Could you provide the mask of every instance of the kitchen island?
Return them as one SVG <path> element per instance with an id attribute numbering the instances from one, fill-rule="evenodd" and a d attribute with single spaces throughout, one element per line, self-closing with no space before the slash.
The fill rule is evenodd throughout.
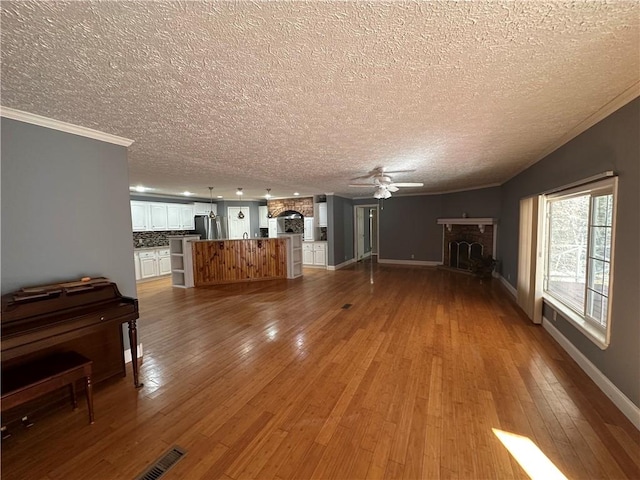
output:
<path id="1" fill-rule="evenodd" d="M 200 286 L 275 279 L 294 278 L 302 274 L 300 249 L 301 241 L 301 235 L 288 235 L 283 237 L 273 238 L 263 238 L 236 240 L 223 239 L 217 240 L 198 240 L 190 242 L 193 253 L 193 273 L 194 283 L 196 287 Z"/>

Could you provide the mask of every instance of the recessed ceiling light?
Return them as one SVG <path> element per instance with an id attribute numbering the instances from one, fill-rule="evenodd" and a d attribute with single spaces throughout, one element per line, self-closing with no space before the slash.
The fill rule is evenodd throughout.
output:
<path id="1" fill-rule="evenodd" d="M 222 195 L 218 195 L 218 196 L 216 197 L 220 199 L 224 197 Z"/>
<path id="2" fill-rule="evenodd" d="M 142 185 L 138 185 L 132 188 L 137 192 L 142 193 L 148 190 L 147 188 Z"/>
<path id="3" fill-rule="evenodd" d="M 301 194 L 298 192 L 294 192 L 294 196 L 298 196 Z"/>
<path id="4" fill-rule="evenodd" d="M 193 193 L 188 191 L 184 191 L 183 194 L 185 196 L 189 196 L 193 195 Z"/>

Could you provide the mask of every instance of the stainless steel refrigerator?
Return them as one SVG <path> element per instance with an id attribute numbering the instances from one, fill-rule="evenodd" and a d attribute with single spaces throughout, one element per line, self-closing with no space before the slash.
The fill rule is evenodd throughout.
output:
<path id="1" fill-rule="evenodd" d="M 207 215 L 197 215 L 195 218 L 195 232 L 200 235 L 201 239 L 205 240 L 223 239 L 227 238 L 226 217 L 217 216 L 214 220 Z"/>

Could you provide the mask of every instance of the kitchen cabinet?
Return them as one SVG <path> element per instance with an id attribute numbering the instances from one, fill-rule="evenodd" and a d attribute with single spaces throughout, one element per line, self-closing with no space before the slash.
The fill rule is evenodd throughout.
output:
<path id="1" fill-rule="evenodd" d="M 163 248 L 157 250 L 158 275 L 167 275 L 171 273 L 171 268 L 170 253 L 169 248 Z"/>
<path id="2" fill-rule="evenodd" d="M 194 205 L 190 204 L 167 203 L 136 201 L 130 201 L 131 207 L 132 228 L 133 232 L 144 231 L 192 230 L 195 228 L 194 221 Z M 207 215 L 209 212 L 209 206 L 207 205 Z"/>
<path id="3" fill-rule="evenodd" d="M 315 226 L 314 217 L 304 217 L 304 229 L 303 240 L 307 242 L 315 240 Z"/>
<path id="4" fill-rule="evenodd" d="M 320 266 L 327 267 L 327 250 L 326 246 L 327 246 L 326 242 L 314 242 L 314 251 L 313 249 L 314 257 L 314 266 Z"/>
<path id="5" fill-rule="evenodd" d="M 135 276 L 136 280 L 140 280 L 141 278 L 140 265 L 139 252 L 134 252 L 134 264 Z"/>
<path id="6" fill-rule="evenodd" d="M 167 226 L 169 230 L 178 230 L 182 229 L 181 204 L 171 204 L 167 206 Z"/>
<path id="7" fill-rule="evenodd" d="M 306 265 L 313 265 L 314 263 L 314 257 L 313 242 L 304 242 L 303 245 L 303 264 Z"/>
<path id="8" fill-rule="evenodd" d="M 151 203 L 150 208 L 151 230 L 156 231 L 165 231 L 168 229 L 167 218 L 167 205 L 159 203 Z"/>
<path id="9" fill-rule="evenodd" d="M 318 222 L 317 226 L 320 227 L 327 227 L 328 218 L 327 215 L 327 204 L 328 203 L 325 202 L 316 204 L 317 206 L 317 211 L 316 215 L 317 215 Z"/>
<path id="10" fill-rule="evenodd" d="M 134 267 L 136 275 L 136 280 L 146 279 L 171 274 L 171 259 L 169 247 L 160 247 L 152 249 L 146 249 L 138 251 L 134 251 Z"/>
<path id="11" fill-rule="evenodd" d="M 217 215 L 217 206 L 214 202 L 213 204 L 210 203 L 196 202 L 195 204 L 194 202 L 194 210 L 193 215 L 208 215 L 213 208 L 213 212 Z"/>
<path id="12" fill-rule="evenodd" d="M 268 206 L 259 206 L 259 228 L 268 228 L 269 226 L 268 210 Z"/>
<path id="13" fill-rule="evenodd" d="M 327 267 L 327 243 L 323 241 L 316 242 L 303 242 L 303 264 L 306 266 L 310 266 Z"/>
<path id="14" fill-rule="evenodd" d="M 194 213 L 194 207 L 191 205 L 181 205 L 180 209 L 181 215 L 181 225 L 180 230 L 195 230 Z"/>
<path id="15" fill-rule="evenodd" d="M 157 259 L 155 250 L 145 251 L 139 252 L 140 266 L 140 278 L 145 279 L 154 277 L 158 275 L 157 263 Z"/>
<path id="16" fill-rule="evenodd" d="M 149 202 L 143 202 L 131 201 L 130 204 L 131 208 L 132 228 L 134 232 L 139 231 L 145 231 L 149 230 Z"/>

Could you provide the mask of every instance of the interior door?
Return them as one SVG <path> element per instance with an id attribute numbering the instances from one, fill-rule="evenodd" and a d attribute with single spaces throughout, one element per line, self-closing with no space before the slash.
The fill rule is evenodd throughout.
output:
<path id="1" fill-rule="evenodd" d="M 364 207 L 356 207 L 356 225 L 357 245 L 357 249 L 356 257 L 359 261 L 364 257 L 365 249 L 365 234 L 364 211 Z"/>
<path id="2" fill-rule="evenodd" d="M 242 239 L 245 232 L 251 239 L 250 216 L 248 207 L 228 207 L 228 221 L 229 239 Z M 237 218 L 241 210 L 245 218 Z"/>

